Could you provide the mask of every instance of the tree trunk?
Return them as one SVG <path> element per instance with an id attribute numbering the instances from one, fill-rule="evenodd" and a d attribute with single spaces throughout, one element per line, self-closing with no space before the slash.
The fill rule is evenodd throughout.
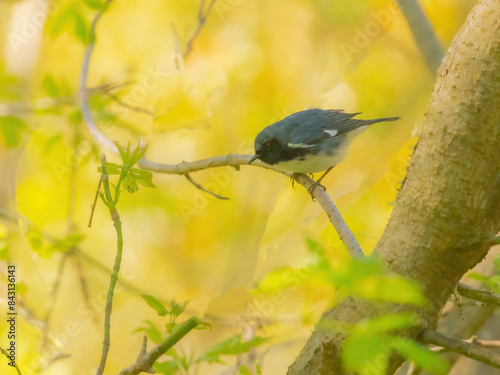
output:
<path id="1" fill-rule="evenodd" d="M 377 306 L 357 298 L 350 298 L 323 314 L 322 321 L 356 323 L 365 318 L 412 309 L 432 328 L 435 324 L 439 313 L 463 274 L 481 260 L 488 251 L 493 237 L 500 229 L 500 0 L 482 0 L 470 13 L 466 22 L 453 41 L 439 70 L 434 92 L 430 100 L 426 121 L 419 134 L 419 141 L 411 160 L 407 175 L 396 201 L 391 218 L 373 254 L 386 260 L 390 271 L 419 280 L 429 301 L 426 307 L 420 308 L 387 304 Z M 345 374 L 340 358 L 341 344 L 349 332 L 338 330 L 322 330 L 318 326 L 290 369 L 288 374 Z M 391 358 L 389 373 L 393 373 L 402 363 L 402 359 L 395 356 Z M 404 334 L 417 340 L 418 330 Z"/>

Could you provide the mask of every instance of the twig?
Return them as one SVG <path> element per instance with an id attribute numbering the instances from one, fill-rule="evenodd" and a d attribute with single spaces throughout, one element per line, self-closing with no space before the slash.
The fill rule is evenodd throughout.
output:
<path id="1" fill-rule="evenodd" d="M 440 65 L 444 56 L 444 52 L 440 43 L 436 35 L 432 25 L 420 6 L 417 0 L 397 0 L 398 4 L 404 15 L 414 36 L 415 41 L 423 56 L 430 70 L 435 73 Z"/>
<path id="2" fill-rule="evenodd" d="M 192 44 L 202 29 L 211 10 L 215 2 L 215 0 L 211 0 L 211 1 L 205 13 L 204 12 L 203 13 L 204 9 L 205 0 L 201 0 L 201 2 L 198 14 L 198 26 L 197 28 L 190 39 L 187 43 L 186 45 L 186 49 L 183 55 L 184 59 L 186 59 L 192 49 Z"/>
<path id="3" fill-rule="evenodd" d="M 148 352 L 139 357 L 135 363 L 121 371 L 118 375 L 136 375 L 149 370 L 157 359 L 165 353 L 200 323 L 199 319 L 195 317 L 191 317 L 186 321 L 175 326 L 170 334 L 170 335 Z"/>
<path id="4" fill-rule="evenodd" d="M 185 174 L 186 179 L 196 187 L 200 190 L 201 190 L 219 199 L 224 200 L 229 200 L 230 198 L 223 196 L 219 195 L 208 190 L 204 188 L 199 184 L 194 181 L 190 176 L 189 174 Z"/>
<path id="5" fill-rule="evenodd" d="M 475 337 L 465 341 L 467 341 L 477 345 L 481 347 L 487 347 L 496 348 L 500 347 L 500 340 L 485 340 L 477 339 L 477 337 Z"/>
<path id="6" fill-rule="evenodd" d="M 111 98 L 118 104 L 130 110 L 148 115 L 152 117 L 155 115 L 154 113 L 145 109 L 139 107 L 133 106 L 124 102 L 119 98 L 115 95 L 110 93 L 111 92 L 107 92 L 104 94 L 108 96 Z"/>
<path id="7" fill-rule="evenodd" d="M 467 342 L 453 337 L 447 336 L 436 331 L 426 330 L 421 335 L 421 340 L 425 343 L 431 344 L 446 348 L 465 356 L 495 367 L 500 368 L 500 355 L 479 346 L 473 343 Z"/>
<path id="8" fill-rule="evenodd" d="M 96 194 L 95 195 L 93 204 L 91 206 L 91 212 L 88 225 L 89 229 L 91 227 L 94 213 L 97 200 L 99 194 L 99 190 L 101 186 L 102 182 L 102 176 L 101 179 L 99 181 L 98 186 L 96 190 Z"/>
<path id="9" fill-rule="evenodd" d="M 117 251 L 109 286 L 107 296 L 105 311 L 104 330 L 104 335 L 101 359 L 96 375 L 101 375 L 103 374 L 110 345 L 110 321 L 112 309 L 112 304 L 114 291 L 118 277 L 122 258 L 123 242 L 122 230 L 120 217 L 116 209 L 114 200 L 112 199 L 107 172 L 105 164 L 106 160 L 104 154 L 101 159 L 102 178 L 104 193 L 108 207 L 117 235 Z"/>
<path id="10" fill-rule="evenodd" d="M 471 343 L 484 348 L 496 348 L 500 347 L 500 341 L 498 340 L 485 340 L 477 339 L 477 336 L 474 336 L 469 339 L 463 341 L 467 343 Z M 449 349 L 448 348 L 438 347 L 434 347 L 429 349 L 435 352 L 440 352 L 438 353 L 449 351 Z"/>
<path id="11" fill-rule="evenodd" d="M 6 349 L 5 349 L 2 347 L 0 347 L 0 352 L 10 360 L 9 355 L 9 354 Z M 14 362 L 14 367 L 16 370 L 18 374 L 18 375 L 22 375 L 22 374 L 16 362 Z"/>
<path id="12" fill-rule="evenodd" d="M 98 22 L 103 14 L 108 8 L 112 0 L 107 0 L 107 2 L 102 9 L 98 12 L 91 25 L 89 31 L 89 43 L 85 52 L 80 75 L 79 89 L 80 105 L 83 118 L 92 137 L 107 148 L 115 153 L 119 153 L 113 142 L 105 137 L 103 133 L 99 130 L 93 119 L 89 104 L 89 95 L 87 91 L 87 79 L 89 70 L 90 60 L 95 44 L 95 29 Z"/>
<path id="13" fill-rule="evenodd" d="M 422 371 L 422 369 L 421 367 L 417 367 L 414 362 L 411 362 L 410 364 L 407 372 L 406 375 L 420 375 Z"/>
<path id="14" fill-rule="evenodd" d="M 58 266 L 55 280 L 49 295 L 52 300 L 52 302 L 47 309 L 45 317 L 43 321 L 44 323 L 44 327 L 42 332 L 41 345 L 42 349 L 46 349 L 49 328 L 50 318 L 52 314 L 56 300 L 57 295 L 60 287 L 62 278 L 69 252 L 67 251 L 61 255 L 60 261 Z"/>
<path id="15" fill-rule="evenodd" d="M 461 296 L 479 301 L 490 305 L 499 306 L 500 308 L 500 295 L 493 293 L 493 292 L 476 289 L 466 284 L 462 283 L 458 283 L 457 287 L 457 291 Z"/>
<path id="16" fill-rule="evenodd" d="M 77 256 L 74 247 L 72 256 L 73 255 L 72 259 L 77 273 L 80 286 L 80 289 L 82 293 L 83 300 L 87 308 L 94 313 L 92 318 L 96 324 L 98 323 L 96 311 L 95 307 L 90 303 L 89 290 L 87 280 L 86 280 L 83 268 L 82 263 L 81 257 Z"/>

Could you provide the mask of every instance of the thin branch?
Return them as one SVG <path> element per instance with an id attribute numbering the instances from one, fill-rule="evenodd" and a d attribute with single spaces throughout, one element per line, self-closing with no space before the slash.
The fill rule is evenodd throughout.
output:
<path id="1" fill-rule="evenodd" d="M 106 160 L 104 154 L 101 159 L 102 177 L 104 193 L 108 207 L 117 235 L 117 250 L 113 269 L 108 290 L 105 310 L 104 331 L 104 335 L 101 359 L 96 375 L 103 375 L 104 370 L 110 345 L 110 320 L 111 316 L 114 291 L 118 278 L 122 258 L 123 244 L 122 226 L 121 224 L 120 217 L 116 209 L 114 200 L 112 200 L 109 181 L 105 164 Z"/>
<path id="2" fill-rule="evenodd" d="M 219 199 L 224 200 L 229 200 L 230 198 L 223 196 L 219 195 L 208 190 L 204 188 L 199 184 L 194 181 L 190 176 L 189 174 L 185 174 L 186 179 L 196 187 L 200 190 L 201 190 Z"/>
<path id="3" fill-rule="evenodd" d="M 2 347 L 0 347 L 0 352 L 6 357 L 10 360 L 9 355 L 9 354 L 6 349 L 5 349 Z M 18 374 L 18 375 L 22 375 L 22 374 L 16 362 L 14 362 L 14 367 L 16 370 Z"/>
<path id="4" fill-rule="evenodd" d="M 477 337 L 475 337 L 465 341 L 470 342 L 479 346 L 482 347 L 499 348 L 500 346 L 500 340 L 485 340 L 477 339 Z"/>
<path id="5" fill-rule="evenodd" d="M 499 348 L 500 346 L 500 341 L 498 340 L 482 340 L 477 338 L 477 336 L 474 336 L 467 340 L 462 340 L 465 342 L 474 344 L 480 347 L 487 348 Z M 440 353 L 449 351 L 449 349 L 448 348 L 440 347 L 434 347 L 429 349 L 433 351 Z"/>
<path id="6" fill-rule="evenodd" d="M 72 260 L 74 261 L 74 265 L 76 270 L 82 294 L 83 300 L 87 308 L 94 313 L 92 317 L 95 323 L 98 324 L 97 313 L 96 315 L 96 310 L 90 301 L 88 284 L 84 272 L 81 257 L 77 256 L 75 249 L 73 247 L 72 256 Z"/>
<path id="7" fill-rule="evenodd" d="M 251 155 L 229 154 L 226 156 L 221 156 L 197 161 L 189 163 L 185 162 L 176 165 L 160 164 L 143 159 L 138 163 L 141 168 L 160 173 L 175 174 L 180 174 L 185 175 L 189 173 L 205 169 L 224 166 L 229 166 L 238 167 L 242 165 L 248 165 Z M 323 209 L 342 240 L 352 258 L 355 258 L 364 256 L 363 252 L 356 239 L 350 230 L 333 202 L 326 192 L 322 189 L 313 189 L 312 197 L 316 199 Z M 256 160 L 250 166 L 257 166 L 272 170 L 290 177 L 291 173 Z M 298 174 L 295 180 L 297 182 L 307 189 L 315 182 L 305 174 Z"/>
<path id="8" fill-rule="evenodd" d="M 204 8 L 205 0 L 201 0 L 201 2 L 198 15 L 198 26 L 197 28 L 190 39 L 187 43 L 186 45 L 186 49 L 183 55 L 184 59 L 186 59 L 192 49 L 192 44 L 202 29 L 206 22 L 206 20 L 215 2 L 215 0 L 211 0 L 211 1 L 206 11 L 207 12 L 204 12 Z"/>
<path id="9" fill-rule="evenodd" d="M 118 104 L 132 111 L 145 114 L 151 116 L 152 118 L 155 114 L 152 112 L 148 110 L 139 107 L 133 106 L 123 101 L 115 95 L 109 92 L 104 93 L 112 99 Z"/>
<path id="10" fill-rule="evenodd" d="M 93 203 L 91 206 L 91 211 L 88 226 L 90 228 L 92 224 L 93 217 L 97 200 L 99 194 L 99 190 L 101 186 L 102 182 L 102 176 L 100 180 L 99 179 L 98 187 L 97 187 Z"/>
<path id="11" fill-rule="evenodd" d="M 431 344 L 443 347 L 473 359 L 495 367 L 500 368 L 500 355 L 498 354 L 483 348 L 473 343 L 467 342 L 453 337 L 447 336 L 436 331 L 426 330 L 421 335 L 421 340 L 425 343 Z"/>
<path id="12" fill-rule="evenodd" d="M 147 372 L 153 365 L 156 360 L 165 353 L 194 328 L 200 324 L 199 318 L 192 317 L 185 321 L 175 326 L 170 334 L 170 335 L 148 352 L 142 355 L 140 355 L 136 362 L 130 366 L 122 370 L 118 375 L 136 375 L 142 372 Z"/>
<path id="13" fill-rule="evenodd" d="M 61 256 L 57 270 L 56 277 L 52 289 L 49 294 L 49 296 L 52 300 L 52 303 L 48 306 L 44 320 L 44 327 L 42 333 L 41 344 L 41 348 L 45 349 L 47 344 L 49 327 L 50 323 L 50 318 L 54 309 L 55 304 L 56 300 L 60 287 L 62 278 L 69 252 L 64 252 Z"/>
<path id="14" fill-rule="evenodd" d="M 417 367 L 414 362 L 411 362 L 410 364 L 407 372 L 406 375 L 420 375 L 422 371 L 422 369 L 421 367 Z"/>
<path id="15" fill-rule="evenodd" d="M 443 49 L 436 35 L 432 25 L 420 6 L 417 0 L 397 0 L 398 4 L 404 15 L 414 36 L 415 41 L 423 56 L 430 70 L 435 74 L 444 56 Z"/>
<path id="16" fill-rule="evenodd" d="M 493 292 L 476 289 L 466 284 L 462 283 L 458 283 L 457 287 L 457 291 L 461 296 L 485 303 L 491 305 L 500 307 L 500 295 L 493 293 Z"/>
<path id="17" fill-rule="evenodd" d="M 105 137 L 103 133 L 98 128 L 93 119 L 89 104 L 89 94 L 87 88 L 87 80 L 91 56 L 95 45 L 95 29 L 99 20 L 103 14 L 108 8 L 112 0 L 108 0 L 102 9 L 98 12 L 91 25 L 89 31 L 89 39 L 90 41 L 85 52 L 81 70 L 79 86 L 80 105 L 83 118 L 92 137 L 107 148 L 115 153 L 119 153 L 113 142 Z"/>

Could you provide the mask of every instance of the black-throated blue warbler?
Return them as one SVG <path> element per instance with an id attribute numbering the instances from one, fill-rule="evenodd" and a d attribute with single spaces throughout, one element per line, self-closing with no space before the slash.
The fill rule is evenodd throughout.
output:
<path id="1" fill-rule="evenodd" d="M 255 155 L 250 159 L 249 164 L 258 159 L 270 165 L 276 165 L 280 168 L 294 173 L 292 182 L 296 173 L 305 173 L 309 174 L 326 171 L 309 189 L 309 193 L 313 191 L 320 182 L 333 167 L 343 161 L 354 138 L 372 124 L 380 122 L 398 120 L 400 117 L 391 117 L 366 120 L 353 118 L 360 113 L 346 113 L 342 110 L 336 109 L 325 110 L 321 109 L 308 109 L 291 115 L 263 129 L 257 136 L 254 143 Z"/>

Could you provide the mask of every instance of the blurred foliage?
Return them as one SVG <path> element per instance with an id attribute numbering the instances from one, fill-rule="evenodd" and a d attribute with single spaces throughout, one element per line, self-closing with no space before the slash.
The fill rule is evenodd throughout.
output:
<path id="1" fill-rule="evenodd" d="M 494 260 L 494 264 L 496 273 L 495 275 L 489 277 L 475 272 L 469 274 L 468 277 L 474 280 L 479 281 L 489 287 L 492 291 L 496 293 L 500 293 L 500 257 L 496 257 Z"/>
<path id="2" fill-rule="evenodd" d="M 365 252 L 370 253 L 384 230 L 416 140 L 411 128 L 422 121 L 434 82 L 395 3 L 385 0 L 345 2 L 293 0 L 218 0 L 184 60 L 186 45 L 197 28 L 200 1 L 122 0 L 113 2 L 97 27 L 87 89 L 96 126 L 112 141 L 136 144 L 141 136 L 148 145 L 147 159 L 170 164 L 232 153 L 252 153 L 254 136 L 265 126 L 301 109 L 316 107 L 363 111 L 361 118 L 402 116 L 397 123 L 376 125 L 355 139 L 347 158 L 323 182 Z M 232 199 L 224 202 L 202 192 L 180 176 L 154 175 L 156 189 L 142 189 L 119 197 L 124 236 L 124 255 L 113 306 L 110 352 L 106 372 L 117 373 L 138 355 L 142 337 L 131 334 L 137 327 L 156 343 L 172 328 L 172 299 L 190 301 L 189 305 L 176 304 L 176 312 L 202 317 L 214 328 L 189 334 L 154 366 L 160 373 L 218 373 L 235 367 L 239 373 L 284 373 L 308 338 L 322 311 L 350 295 L 377 302 L 388 301 L 422 305 L 425 301 L 416 282 L 384 274 L 384 265 L 376 260 L 352 261 L 324 213 L 302 189 L 293 190 L 286 178 L 260 168 L 242 167 L 240 171 L 225 167 L 191 174 L 201 186 Z M 100 357 L 103 314 L 116 240 L 107 210 L 98 205 L 91 230 L 87 226 L 99 178 L 100 153 L 106 152 L 111 173 L 127 171 L 129 191 L 135 191 L 138 183 L 152 184 L 150 177 L 97 145 L 84 125 L 80 108 L 80 72 L 92 21 L 104 4 L 103 0 L 65 1 L 0 1 L 0 264 L 17 264 L 19 272 L 18 295 L 18 362 L 24 374 L 89 374 Z M 380 352 L 382 341 L 392 343 L 397 353 L 436 373 L 443 373 L 441 363 L 416 344 L 393 335 L 393 329 L 413 326 L 410 316 L 360 323 L 347 343 L 346 362 L 362 372 L 352 356 L 363 354 L 367 359 Z M 445 48 L 449 44 L 475 1 L 471 0 L 427 0 L 422 2 Z M 0 346 L 5 346 L 6 326 L 0 324 Z M 5 273 L 1 273 L 0 295 L 5 295 Z M 366 352 L 360 353 L 359 340 L 367 342 Z"/>
<path id="3" fill-rule="evenodd" d="M 386 374 L 390 356 L 395 353 L 413 362 L 419 367 L 433 374 L 447 374 L 449 369 L 445 360 L 440 357 L 438 353 L 433 352 L 424 346 L 412 340 L 393 334 L 422 324 L 417 317 L 411 314 L 393 314 L 361 322 L 351 328 L 349 336 L 345 341 L 343 347 L 343 357 L 346 368 L 361 375 L 367 374 L 380 375 Z"/>

